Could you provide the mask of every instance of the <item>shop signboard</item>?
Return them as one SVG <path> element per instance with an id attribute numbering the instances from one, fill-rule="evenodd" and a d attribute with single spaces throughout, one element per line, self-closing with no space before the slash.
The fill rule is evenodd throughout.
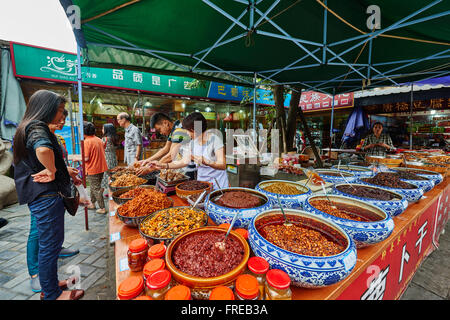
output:
<path id="1" fill-rule="evenodd" d="M 380 104 L 365 106 L 364 109 L 368 114 L 393 113 L 410 112 L 410 102 L 396 102 L 394 103 L 390 103 Z M 430 110 L 443 110 L 450 109 L 450 98 L 435 98 L 437 99 L 421 100 L 413 101 L 413 105 L 412 112 L 418 112 Z"/>
<path id="2" fill-rule="evenodd" d="M 194 78 L 170 76 L 122 69 L 94 68 L 95 67 L 82 66 L 83 84 L 101 87 L 106 87 L 130 90 L 139 90 L 145 92 L 183 96 L 198 97 L 207 97 L 209 82 L 206 88 L 200 86 L 196 88 L 190 88 L 188 83 L 193 82 Z M 14 73 L 16 77 L 28 78 L 42 80 L 48 80 L 57 82 L 76 83 L 77 81 L 76 66 L 77 62 L 76 55 L 72 53 L 51 50 L 44 48 L 15 43 L 11 43 L 11 49 L 13 60 Z"/>
<path id="3" fill-rule="evenodd" d="M 333 96 L 331 95 L 313 91 L 306 91 L 302 93 L 300 101 L 300 105 L 303 111 L 303 112 L 320 111 L 331 109 L 333 101 Z M 349 93 L 339 94 L 334 96 L 334 109 L 340 108 L 351 107 L 354 105 L 354 96 L 353 92 Z"/>
<path id="4" fill-rule="evenodd" d="M 233 86 L 233 85 L 219 83 L 215 82 L 211 82 L 208 93 L 208 98 L 231 101 L 241 101 L 246 100 L 250 103 L 253 103 L 253 89 L 248 87 Z M 259 87 L 256 91 L 256 103 L 262 105 L 273 105 L 275 104 L 271 90 L 259 89 Z M 292 97 L 288 94 L 284 101 L 284 106 L 289 107 L 290 98 Z"/>
<path id="5" fill-rule="evenodd" d="M 148 93 L 200 98 L 206 98 L 218 100 L 239 102 L 248 100 L 249 104 L 253 103 L 253 89 L 249 87 L 238 86 L 211 81 L 206 81 L 205 86 L 190 87 L 190 83 L 195 79 L 187 77 L 170 76 L 138 71 L 119 69 L 101 68 L 82 66 L 82 78 L 83 84 L 100 87 L 139 91 Z M 15 77 L 67 83 L 77 83 L 76 67 L 78 59 L 74 53 L 65 52 L 11 42 L 11 50 Z M 306 91 L 301 94 L 300 105 L 305 112 L 312 111 L 331 109 L 332 96 L 312 91 Z M 257 88 L 256 93 L 256 103 L 260 105 L 275 105 L 271 90 Z M 335 95 L 335 108 L 352 107 L 354 102 L 353 93 Z M 284 101 L 284 106 L 289 107 L 291 95 L 287 94 Z"/>
<path id="6" fill-rule="evenodd" d="M 437 245 L 437 239 L 443 228 L 448 220 L 448 212 L 450 188 L 446 188 L 438 198 L 419 216 L 406 227 L 403 232 L 396 235 L 396 238 L 390 240 L 390 244 L 384 249 L 376 260 L 372 262 L 370 266 L 342 292 L 338 299 L 359 300 L 389 300 L 398 299 L 404 291 L 425 257 L 433 251 Z M 401 216 L 396 219 L 403 218 Z"/>

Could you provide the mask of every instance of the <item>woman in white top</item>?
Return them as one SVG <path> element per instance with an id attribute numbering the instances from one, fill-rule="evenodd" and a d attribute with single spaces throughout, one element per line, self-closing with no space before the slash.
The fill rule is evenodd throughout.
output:
<path id="1" fill-rule="evenodd" d="M 225 147 L 222 141 L 221 135 L 219 135 L 213 130 L 207 130 L 207 122 L 203 115 L 199 112 L 194 112 L 185 118 L 182 123 L 183 129 L 188 131 L 191 140 L 183 144 L 183 159 L 169 163 L 157 164 L 157 169 L 176 169 L 186 167 L 193 160 L 197 165 L 197 181 L 207 181 L 213 183 L 214 189 L 229 188 L 229 183 L 226 170 L 226 166 Z"/>

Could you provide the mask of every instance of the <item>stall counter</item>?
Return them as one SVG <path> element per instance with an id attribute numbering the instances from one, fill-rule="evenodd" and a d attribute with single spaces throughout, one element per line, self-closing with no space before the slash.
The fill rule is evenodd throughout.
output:
<path id="1" fill-rule="evenodd" d="M 314 289 L 292 287 L 293 300 L 323 300 L 346 299 L 358 300 L 363 299 L 398 299 L 406 288 L 411 279 L 425 257 L 438 247 L 439 237 L 448 219 L 448 213 L 450 205 L 450 178 L 446 178 L 443 182 L 428 192 L 418 202 L 411 204 L 401 215 L 394 217 L 395 228 L 390 237 L 384 241 L 375 245 L 357 250 L 357 263 L 350 275 L 339 283 L 326 287 Z M 131 275 L 142 275 L 142 272 L 132 272 L 127 269 L 127 252 L 129 243 L 133 240 L 140 237 L 138 229 L 128 227 L 121 222 L 114 214 L 117 204 L 110 198 L 109 204 L 110 212 L 109 222 L 110 242 L 114 244 L 116 277 L 116 292 L 120 283 Z M 170 197 L 174 200 L 174 206 L 185 206 L 190 204 L 175 195 Z M 214 225 L 210 218 L 208 225 Z"/>

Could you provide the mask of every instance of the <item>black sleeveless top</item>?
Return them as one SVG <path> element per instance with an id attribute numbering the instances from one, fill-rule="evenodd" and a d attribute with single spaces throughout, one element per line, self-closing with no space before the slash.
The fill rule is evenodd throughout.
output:
<path id="1" fill-rule="evenodd" d="M 27 155 L 16 164 L 14 170 L 14 178 L 19 201 L 20 204 L 27 204 L 33 202 L 40 194 L 51 192 L 60 192 L 65 196 L 71 197 L 71 179 L 64 161 L 61 148 L 58 143 L 56 136 L 50 132 L 47 124 L 41 121 L 35 120 L 29 123 L 25 129 L 25 140 Z M 41 142 L 43 146 L 53 149 L 54 154 L 56 171 L 54 181 L 47 183 L 40 183 L 34 182 L 31 175 L 46 169 L 37 158 L 34 146 L 36 142 Z"/>

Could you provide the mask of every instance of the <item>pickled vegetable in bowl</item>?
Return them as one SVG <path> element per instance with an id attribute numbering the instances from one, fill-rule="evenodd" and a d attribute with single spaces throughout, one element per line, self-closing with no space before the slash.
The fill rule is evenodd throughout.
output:
<path id="1" fill-rule="evenodd" d="M 142 221 L 139 228 L 141 233 L 151 238 L 166 239 L 171 239 L 187 231 L 204 226 L 206 221 L 207 217 L 204 211 L 187 207 L 175 207 L 158 211 L 153 215 L 148 217 Z"/>
<path id="2" fill-rule="evenodd" d="M 280 182 L 276 182 L 269 184 L 268 182 L 266 186 L 261 186 L 262 189 L 269 192 L 279 194 L 291 195 L 302 194 L 306 192 L 301 190 L 292 184 L 288 183 Z"/>

